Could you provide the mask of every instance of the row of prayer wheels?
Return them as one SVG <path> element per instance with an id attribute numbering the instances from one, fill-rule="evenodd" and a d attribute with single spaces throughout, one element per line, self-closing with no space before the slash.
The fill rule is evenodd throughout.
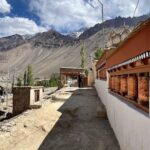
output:
<path id="1" fill-rule="evenodd" d="M 138 76 L 135 74 L 127 76 L 111 76 L 109 82 L 109 86 L 110 90 L 114 91 L 115 92 L 119 93 L 124 96 L 127 96 L 129 99 L 137 101 L 138 99 L 138 103 L 143 104 L 148 104 L 149 100 L 149 78 L 146 76 Z"/>

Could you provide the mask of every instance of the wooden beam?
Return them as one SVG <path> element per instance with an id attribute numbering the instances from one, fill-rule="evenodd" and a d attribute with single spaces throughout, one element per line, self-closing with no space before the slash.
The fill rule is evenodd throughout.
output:
<path id="1" fill-rule="evenodd" d="M 128 64 L 127 67 L 129 69 L 134 68 L 135 67 L 134 63 L 130 63 L 132 64 Z"/>
<path id="2" fill-rule="evenodd" d="M 110 75 L 119 75 L 128 74 L 136 73 L 140 73 L 144 72 L 142 73 L 146 72 L 150 72 L 150 65 L 145 65 L 141 66 L 128 69 L 125 69 L 123 70 L 110 73 Z"/>
<path id="3" fill-rule="evenodd" d="M 138 60 L 140 61 L 135 62 L 135 65 L 136 67 L 144 65 L 144 62 L 142 60 Z"/>

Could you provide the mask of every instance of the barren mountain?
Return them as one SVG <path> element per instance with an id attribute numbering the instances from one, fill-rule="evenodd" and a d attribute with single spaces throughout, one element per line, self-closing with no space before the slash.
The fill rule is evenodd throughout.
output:
<path id="1" fill-rule="evenodd" d="M 149 18 L 149 15 L 142 15 L 144 16 L 136 17 L 132 17 L 134 18 L 128 17 L 129 18 L 121 17 L 117 17 L 114 19 L 106 20 L 104 23 L 100 24 L 96 24 L 95 26 L 88 29 L 80 35 L 80 39 L 86 39 L 91 36 L 98 32 L 98 31 L 102 30 L 103 26 L 105 28 L 118 28 L 124 25 L 126 25 L 130 27 L 136 26 L 139 22 L 143 21 Z"/>
<path id="2" fill-rule="evenodd" d="M 63 35 L 55 31 L 51 30 L 47 31 L 49 32 L 40 33 L 27 40 L 18 35 L 15 35 L 10 41 L 10 37 L 6 38 L 1 38 L 0 41 L 1 52 L 0 53 L 1 58 L 4 56 L 8 58 L 8 63 L 1 62 L 0 72 L 7 73 L 9 69 L 10 70 L 10 74 L 11 76 L 14 72 L 14 68 L 16 71 L 16 76 L 22 75 L 24 71 L 30 63 L 33 67 L 34 75 L 37 77 L 44 77 L 49 78 L 49 77 L 52 73 L 56 73 L 59 72 L 59 68 L 62 67 L 80 67 L 80 50 L 82 45 L 84 45 L 85 50 L 86 54 L 86 66 L 89 67 L 90 61 L 90 55 L 94 53 L 96 49 L 97 48 L 102 46 L 103 37 L 101 28 L 97 29 L 98 24 L 96 26 L 85 31 L 80 38 L 77 39 L 72 37 Z M 125 20 L 120 18 L 120 25 L 113 27 L 111 25 L 105 26 L 105 39 L 106 41 L 112 30 L 120 31 L 123 29 L 122 27 L 124 21 Z M 108 23 L 112 24 L 112 20 L 108 21 L 106 21 L 105 24 L 109 24 Z M 93 33 L 90 32 L 92 31 Z M 6 50 L 8 51 L 3 51 Z"/>
<path id="3" fill-rule="evenodd" d="M 30 42 L 26 42 L 26 43 L 10 50 L 5 52 L 1 52 L 0 54 L 4 56 L 8 56 L 8 63 L 3 63 L 0 68 L 1 73 L 2 72 L 6 72 L 7 74 L 8 67 L 9 65 L 11 75 L 14 72 L 15 67 L 16 69 L 16 73 L 17 75 L 22 74 L 29 64 L 32 64 L 34 73 L 36 77 L 44 77 L 48 78 L 52 73 L 58 73 L 60 67 L 80 67 L 80 53 L 81 47 L 83 44 L 85 49 L 86 55 L 86 66 L 89 66 L 90 62 L 90 55 L 95 52 L 96 48 L 101 47 L 103 39 L 102 35 L 102 31 L 97 32 L 97 33 L 85 40 L 68 39 L 64 42 L 64 36 L 63 39 L 56 38 L 54 35 L 53 40 L 52 40 L 48 38 L 45 39 L 45 35 L 40 34 L 40 39 L 39 36 L 35 38 L 30 40 Z M 105 29 L 105 34 L 108 36 L 112 30 L 112 28 L 107 28 L 109 29 Z M 55 41 L 55 43 L 52 42 Z M 49 41 L 48 43 L 46 42 Z"/>
<path id="4" fill-rule="evenodd" d="M 78 40 L 74 38 L 67 36 L 61 34 L 53 30 L 49 30 L 48 32 L 40 33 L 33 37 L 31 40 L 32 41 L 34 45 L 32 46 L 37 47 L 49 48 L 58 48 L 64 46 L 71 46 L 79 42 L 78 41 Z"/>
<path id="5" fill-rule="evenodd" d="M 21 35 L 15 34 L 17 35 L 14 35 L 6 37 L 0 38 L 0 51 L 3 51 L 11 49 L 16 47 L 25 43 L 26 41 Z"/>

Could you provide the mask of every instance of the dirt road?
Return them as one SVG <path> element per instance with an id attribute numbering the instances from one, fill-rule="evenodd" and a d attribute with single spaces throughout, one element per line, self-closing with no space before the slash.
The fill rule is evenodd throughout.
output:
<path id="1" fill-rule="evenodd" d="M 103 118 L 96 118 L 96 111 L 97 107 L 102 105 L 99 99 L 98 99 L 96 91 L 93 89 L 78 89 L 71 91 L 68 87 L 67 89 L 63 89 L 63 93 L 59 91 L 59 93 L 63 98 L 59 100 L 55 99 L 55 101 L 47 101 L 41 109 L 28 111 L 22 115 L 17 118 L 11 121 L 15 124 L 10 128 L 10 132 L 0 132 L 0 149 L 25 150 L 38 150 L 36 149 L 43 150 L 120 150 L 118 143 L 112 130 L 107 119 Z M 66 95 L 72 96 L 69 99 L 63 100 L 64 97 L 68 97 Z"/>

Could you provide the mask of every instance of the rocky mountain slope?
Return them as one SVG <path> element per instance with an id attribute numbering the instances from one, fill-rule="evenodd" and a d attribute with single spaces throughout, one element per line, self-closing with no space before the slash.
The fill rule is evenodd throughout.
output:
<path id="1" fill-rule="evenodd" d="M 62 42 L 62 44 L 56 46 L 56 44 L 53 45 L 53 42 L 49 42 L 47 46 L 47 43 L 45 39 L 44 41 L 44 37 L 42 37 L 43 39 L 41 44 L 37 45 L 36 44 L 39 39 L 41 40 L 41 38 L 33 39 L 26 43 L 10 50 L 5 52 L 0 52 L 0 55 L 6 55 L 7 52 L 8 59 L 8 63 L 3 63 L 0 68 L 0 72 L 6 72 L 7 74 L 8 68 L 9 66 L 10 70 L 10 74 L 14 74 L 14 70 L 16 67 L 16 75 L 18 76 L 23 73 L 29 64 L 32 64 L 33 68 L 34 74 L 37 77 L 42 77 L 49 78 L 49 76 L 53 73 L 58 73 L 60 67 L 80 67 L 80 54 L 81 46 L 84 46 L 85 51 L 86 55 L 86 66 L 90 67 L 90 57 L 91 53 L 93 54 L 97 48 L 102 46 L 103 37 L 102 34 L 102 30 L 85 40 L 75 40 L 77 39 L 67 43 L 66 40 L 64 44 L 62 38 L 60 41 L 55 39 L 57 37 L 53 38 L 58 42 Z M 105 29 L 105 34 L 107 38 L 109 34 L 110 34 L 113 28 L 107 28 L 109 29 Z M 121 29 L 117 28 L 117 30 L 122 30 L 122 26 Z"/>
<path id="2" fill-rule="evenodd" d="M 17 35 L 14 35 L 6 37 L 0 38 L 0 51 L 3 51 L 11 49 L 16 47 L 25 43 L 26 41 L 21 35 L 15 34 Z"/>
<path id="3" fill-rule="evenodd" d="M 31 40 L 34 44 L 33 46 L 36 47 L 50 48 L 58 48 L 64 46 L 71 46 L 77 43 L 78 41 L 78 40 L 69 36 L 66 36 L 59 33 L 53 30 L 49 30 L 48 32 L 40 33 L 33 37 Z"/>
<path id="4" fill-rule="evenodd" d="M 98 25 L 85 31 L 78 39 L 63 35 L 53 30 L 49 30 L 48 32 L 40 33 L 36 35 L 29 39 L 25 39 L 18 35 L 15 35 L 11 37 L 1 38 L 0 41 L 0 45 L 1 49 L 0 56 L 4 56 L 4 55 L 8 57 L 8 63 L 2 63 L 0 59 L 1 66 L 0 69 L 0 73 L 7 73 L 9 69 L 11 76 L 14 72 L 14 68 L 17 76 L 22 75 L 24 71 L 30 63 L 33 67 L 34 75 L 37 77 L 42 77 L 48 78 L 53 73 L 58 73 L 60 67 L 80 67 L 80 54 L 81 46 L 84 45 L 86 54 L 86 66 L 89 66 L 90 62 L 90 55 L 94 53 L 97 48 L 102 46 L 103 38 L 102 33 L 102 29 L 101 31 L 102 25 Z M 116 22 L 118 22 L 118 25 L 112 26 L 112 20 L 106 21 L 105 24 L 105 41 L 113 30 L 121 31 L 123 28 L 125 18 L 116 18 Z"/>
<path id="5" fill-rule="evenodd" d="M 78 30 L 69 34 L 69 36 L 75 38 L 79 38 L 79 37 L 82 33 L 88 29 L 89 28 L 82 28 Z"/>
<path id="6" fill-rule="evenodd" d="M 102 30 L 103 26 L 105 28 L 116 28 L 120 27 L 124 25 L 126 25 L 130 27 L 136 26 L 139 22 L 143 21 L 149 18 L 149 15 L 142 15 L 144 16 L 136 17 L 132 17 L 134 18 L 128 17 L 129 18 L 119 17 L 114 18 L 116 19 L 106 20 L 104 23 L 100 24 L 96 24 L 95 26 L 88 29 L 84 32 L 83 31 L 83 35 L 82 33 L 79 38 L 82 39 L 86 39 L 91 36 L 98 32 L 98 31 Z"/>

